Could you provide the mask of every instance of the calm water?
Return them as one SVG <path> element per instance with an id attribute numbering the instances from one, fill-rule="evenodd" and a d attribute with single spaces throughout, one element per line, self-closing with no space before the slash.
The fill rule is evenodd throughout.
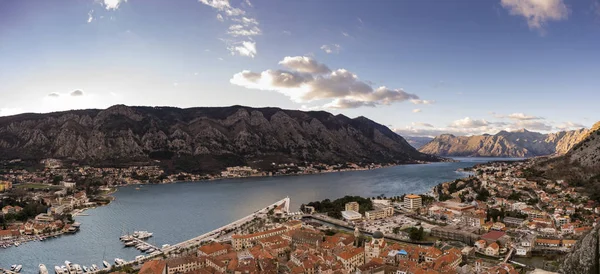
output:
<path id="1" fill-rule="evenodd" d="M 90 216 L 80 216 L 75 219 L 83 224 L 79 233 L 41 242 L 28 242 L 16 248 L 0 249 L 0 267 L 8 268 L 11 264 L 23 264 L 22 273 L 38 273 L 38 264 L 44 263 L 52 273 L 55 265 L 63 265 L 65 260 L 88 266 L 95 264 L 101 267 L 103 258 L 112 264 L 115 257 L 130 260 L 141 253 L 133 248 L 124 248 L 118 238 L 125 231 L 146 230 L 154 233 L 154 237 L 148 240 L 155 245 L 172 244 L 197 236 L 247 215 L 279 199 L 289 196 L 292 201 L 291 210 L 297 210 L 302 203 L 329 198 L 334 199 L 346 195 L 377 196 L 381 194 L 388 196 L 394 196 L 406 193 L 427 193 L 434 185 L 464 176 L 455 170 L 459 168 L 469 167 L 477 163 L 485 162 L 499 158 L 458 158 L 462 162 L 399 166 L 367 171 L 348 172 L 301 176 L 235 179 L 206 182 L 169 184 L 170 185 L 145 185 L 136 190 L 134 186 L 122 187 L 114 195 L 116 200 L 109 205 L 85 211 Z"/>

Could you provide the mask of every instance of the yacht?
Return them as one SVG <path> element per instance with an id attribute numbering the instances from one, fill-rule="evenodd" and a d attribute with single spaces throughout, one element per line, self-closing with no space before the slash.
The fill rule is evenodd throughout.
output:
<path id="1" fill-rule="evenodd" d="M 69 271 L 67 267 L 63 265 L 64 266 L 61 266 L 62 273 L 65 274 L 69 274 Z"/>
<path id="2" fill-rule="evenodd" d="M 135 257 L 136 262 L 137 261 L 140 261 L 144 259 L 146 257 L 143 255 L 139 255 Z"/>
<path id="3" fill-rule="evenodd" d="M 75 269 L 75 273 L 80 274 L 84 273 L 83 272 L 83 270 L 79 264 L 75 264 L 73 265 Z"/>
<path id="4" fill-rule="evenodd" d="M 39 273 L 42 274 L 49 274 L 48 270 L 44 264 L 39 264 Z"/>
<path id="5" fill-rule="evenodd" d="M 85 272 L 89 272 L 89 268 L 87 266 L 83 266 L 83 271 Z"/>
<path id="6" fill-rule="evenodd" d="M 128 247 L 135 246 L 137 243 L 134 241 L 127 241 L 126 243 L 125 241 L 125 246 Z"/>
<path id="7" fill-rule="evenodd" d="M 13 271 L 14 271 L 17 266 L 16 263 L 15 265 L 11 265 L 11 266 L 10 270 Z"/>
<path id="8" fill-rule="evenodd" d="M 107 261 L 103 261 L 103 264 L 105 268 L 110 268 L 111 266 Z"/>
<path id="9" fill-rule="evenodd" d="M 151 253 L 155 251 L 155 249 L 151 247 L 151 249 L 150 247 L 147 251 L 146 249 L 146 253 Z"/>
<path id="10" fill-rule="evenodd" d="M 170 245 L 168 244 L 163 244 L 162 247 L 164 249 L 170 247 Z"/>
<path id="11" fill-rule="evenodd" d="M 14 246 L 17 247 L 21 244 L 18 242 L 14 242 Z"/>
<path id="12" fill-rule="evenodd" d="M 19 272 L 21 271 L 22 267 L 22 265 L 17 265 L 17 266 L 14 271 L 18 273 Z"/>
<path id="13" fill-rule="evenodd" d="M 94 264 L 92 264 L 91 267 L 92 271 L 96 271 L 99 270 L 98 266 Z"/>
<path id="14" fill-rule="evenodd" d="M 61 267 L 57 266 L 55 266 L 54 269 L 56 274 L 62 274 L 63 272 Z"/>

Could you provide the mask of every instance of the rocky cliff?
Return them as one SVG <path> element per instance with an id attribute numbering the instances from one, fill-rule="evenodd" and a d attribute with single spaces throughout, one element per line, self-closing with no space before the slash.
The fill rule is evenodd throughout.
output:
<path id="1" fill-rule="evenodd" d="M 156 158 L 167 160 L 184 157 L 194 160 L 193 164 L 222 166 L 262 162 L 297 162 L 302 161 L 332 163 L 354 162 L 411 163 L 422 161 L 439 161 L 438 157 L 421 153 L 409 145 L 404 139 L 387 128 L 364 117 L 350 118 L 321 111 L 307 112 L 274 108 L 254 108 L 239 106 L 178 109 L 170 107 L 132 107 L 117 105 L 104 110 L 80 110 L 43 114 L 24 114 L 0 118 L 0 158 L 43 158 L 50 157 L 90 162 L 123 162 Z"/>
<path id="2" fill-rule="evenodd" d="M 419 149 L 423 153 L 446 156 L 517 157 L 528 157 L 557 154 L 556 155 L 565 153 L 584 138 L 589 130 L 583 129 L 546 134 L 523 130 L 512 132 L 502 131 L 494 135 L 462 136 L 456 136 L 448 134 L 441 135 L 436 138 Z"/>
<path id="3" fill-rule="evenodd" d="M 596 274 L 600 273 L 600 231 L 600 224 L 599 224 L 584 237 L 577 242 L 572 251 L 565 258 L 560 267 L 559 273 L 569 274 L 573 273 L 582 274 Z"/>

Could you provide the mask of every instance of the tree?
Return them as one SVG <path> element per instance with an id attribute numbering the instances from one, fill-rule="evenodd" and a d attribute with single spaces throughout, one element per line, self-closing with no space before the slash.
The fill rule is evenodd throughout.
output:
<path id="1" fill-rule="evenodd" d="M 415 240 L 418 241 L 423 239 L 424 237 L 424 232 L 423 227 L 418 228 L 418 230 L 416 227 L 412 227 L 408 229 L 409 236 L 411 240 Z"/>

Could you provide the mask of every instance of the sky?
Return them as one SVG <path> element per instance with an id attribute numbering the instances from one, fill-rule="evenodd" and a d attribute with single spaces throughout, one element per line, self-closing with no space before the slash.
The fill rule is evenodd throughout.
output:
<path id="1" fill-rule="evenodd" d="M 41 113 L 84 108 L 106 108 L 112 105 L 197 107 L 239 105 L 307 110 L 322 110 L 351 117 L 365 116 L 406 136 L 433 136 L 441 134 L 472 135 L 524 128 L 544 133 L 592 126 L 600 117 L 600 0 L 471 0 L 451 1 L 429 0 L 410 1 L 332 0 L 326 1 L 244 0 L 0 0 L 0 116 L 29 112 Z"/>

